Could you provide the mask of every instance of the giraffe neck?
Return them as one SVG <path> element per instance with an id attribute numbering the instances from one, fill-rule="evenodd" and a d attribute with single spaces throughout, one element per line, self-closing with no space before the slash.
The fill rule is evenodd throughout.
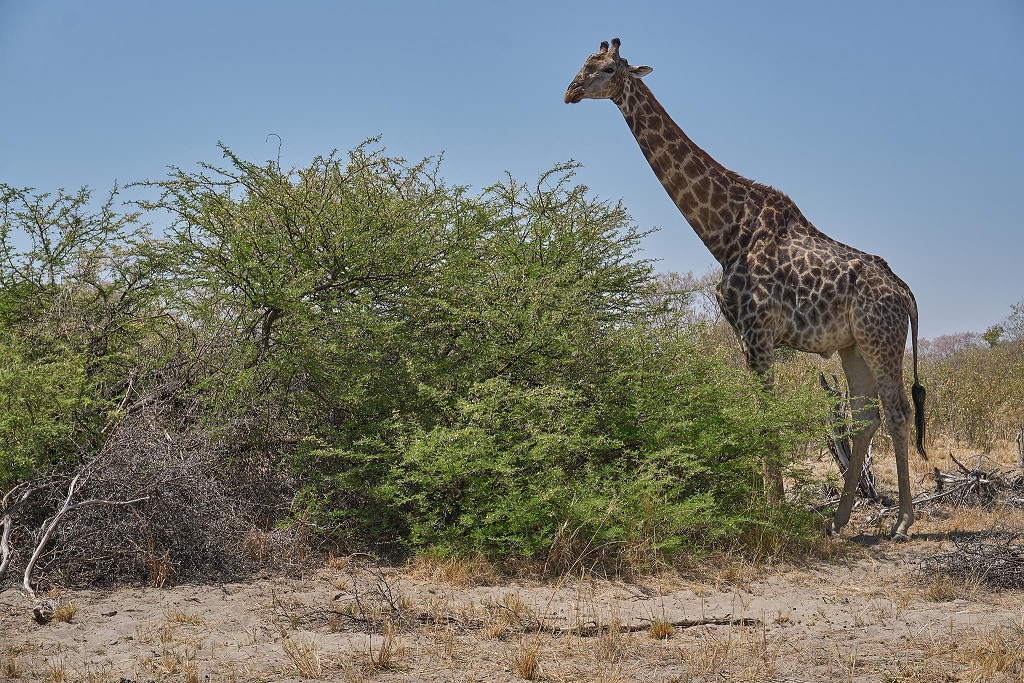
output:
<path id="1" fill-rule="evenodd" d="M 744 214 L 744 205 L 754 187 L 749 181 L 739 185 L 746 191 L 736 192 L 739 176 L 724 167 L 694 143 L 672 119 L 647 86 L 639 79 L 629 78 L 622 94 L 614 99 L 653 170 L 682 214 L 717 260 L 724 264 L 735 257 L 740 249 L 738 224 Z"/>

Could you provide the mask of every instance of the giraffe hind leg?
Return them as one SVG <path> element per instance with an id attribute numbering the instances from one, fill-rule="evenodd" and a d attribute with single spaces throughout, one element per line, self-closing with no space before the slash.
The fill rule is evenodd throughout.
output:
<path id="1" fill-rule="evenodd" d="M 831 533 L 839 533 L 849 520 L 856 497 L 857 488 L 867 451 L 881 420 L 880 413 L 876 401 L 878 397 L 877 383 L 873 374 L 866 363 L 857 352 L 855 345 L 839 351 L 850 392 L 853 417 L 859 426 L 852 436 L 852 449 L 850 465 L 844 476 L 844 485 L 840 500 L 830 528 Z"/>
<path id="2" fill-rule="evenodd" d="M 879 393 L 886 415 L 888 429 L 892 439 L 896 462 L 899 497 L 899 511 L 897 519 L 892 529 L 891 535 L 894 540 L 908 540 L 909 530 L 915 519 L 911 493 L 908 449 L 910 418 L 910 405 L 903 386 L 901 372 L 897 371 L 880 380 Z"/>

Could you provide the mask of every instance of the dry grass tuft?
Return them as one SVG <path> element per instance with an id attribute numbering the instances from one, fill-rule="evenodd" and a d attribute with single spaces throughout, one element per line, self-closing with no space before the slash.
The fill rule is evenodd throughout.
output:
<path id="1" fill-rule="evenodd" d="M 896 664 L 895 668 L 884 672 L 881 679 L 885 683 L 954 683 L 960 679 L 956 676 L 943 668 L 909 661 L 899 660 Z"/>
<path id="2" fill-rule="evenodd" d="M 348 567 L 350 562 L 350 558 L 346 556 L 337 556 L 332 553 L 334 552 L 329 552 L 326 561 L 327 567 L 337 571 L 345 571 Z"/>
<path id="3" fill-rule="evenodd" d="M 983 632 L 977 640 L 965 642 L 959 649 L 964 662 L 970 666 L 973 679 L 983 681 L 997 680 L 1005 673 L 1018 674 L 1017 680 L 1024 680 L 1024 629 L 1020 626 L 1015 626 L 1012 631 L 997 627 Z"/>
<path id="4" fill-rule="evenodd" d="M 724 632 L 711 630 L 694 633 L 695 641 L 690 647 L 678 648 L 679 663 L 685 668 L 686 674 L 680 680 L 772 681 L 780 678 L 781 658 L 785 641 L 782 637 L 771 637 L 762 621 L 761 627 L 730 627 Z"/>
<path id="5" fill-rule="evenodd" d="M 174 610 L 168 609 L 165 613 L 166 622 L 184 624 L 201 625 L 205 624 L 205 620 L 198 612 L 187 612 L 179 610 Z"/>
<path id="6" fill-rule="evenodd" d="M 437 559 L 427 556 L 421 555 L 412 559 L 408 566 L 409 575 L 427 580 L 457 587 L 474 587 L 495 584 L 502 578 L 494 565 L 482 556 L 474 556 L 443 559 Z"/>
<path id="7" fill-rule="evenodd" d="M 514 631 L 522 632 L 535 627 L 541 620 L 534 610 L 524 602 L 519 592 L 510 591 L 503 594 L 497 603 L 484 603 L 487 610 L 487 615 L 483 622 L 482 635 L 488 639 L 499 639 Z"/>
<path id="8" fill-rule="evenodd" d="M 183 675 L 187 682 L 198 676 L 197 653 L 200 647 L 200 642 L 192 637 L 179 638 L 174 626 L 166 622 L 151 628 L 145 632 L 140 631 L 140 638 L 156 646 L 152 651 L 154 657 L 139 657 L 139 664 L 148 672 L 154 674 L 159 681 L 172 676 Z"/>
<path id="9" fill-rule="evenodd" d="M 522 598 L 519 592 L 508 592 L 503 595 L 499 607 L 507 613 L 510 623 L 515 622 L 522 626 L 531 625 L 538 621 L 538 617 L 534 611 Z"/>
<path id="10" fill-rule="evenodd" d="M 60 602 L 53 612 L 50 621 L 51 623 L 70 622 L 77 612 L 77 606 L 72 602 Z"/>
<path id="11" fill-rule="evenodd" d="M 924 599 L 933 602 L 950 602 L 957 599 L 970 599 L 976 595 L 980 589 L 979 580 L 975 577 L 968 577 L 964 582 L 956 581 L 946 575 L 937 573 L 932 575 L 929 581 L 924 584 L 922 591 Z"/>
<path id="12" fill-rule="evenodd" d="M 383 637 L 379 648 L 374 652 L 372 648 L 372 639 L 369 659 L 371 670 L 376 671 L 389 670 L 395 668 L 396 664 L 396 657 L 401 651 L 401 646 L 397 638 L 397 629 L 391 621 L 385 621 L 383 629 Z"/>
<path id="13" fill-rule="evenodd" d="M 626 651 L 626 643 L 622 631 L 623 621 L 617 608 L 613 605 L 607 619 L 595 619 L 599 629 L 594 646 L 594 656 L 597 661 L 613 665 L 617 664 L 624 658 Z"/>
<path id="14" fill-rule="evenodd" d="M 145 539 L 146 549 L 143 551 L 137 547 L 143 556 L 143 561 L 146 567 L 149 578 L 149 585 L 154 588 L 164 588 L 173 573 L 173 566 L 170 560 L 170 550 L 165 550 L 161 553 L 156 552 L 154 539 L 148 533 Z"/>
<path id="15" fill-rule="evenodd" d="M 540 675 L 540 669 L 538 656 L 539 648 L 539 643 L 535 641 L 528 645 L 524 644 L 512 653 L 512 666 L 513 672 L 523 680 L 533 681 L 539 679 Z"/>
<path id="16" fill-rule="evenodd" d="M 653 622 L 648 630 L 648 634 L 651 638 L 659 640 L 665 640 L 669 638 L 673 635 L 675 630 L 671 623 L 665 617 L 660 617 Z"/>
<path id="17" fill-rule="evenodd" d="M 66 657 L 61 657 L 57 662 L 47 662 L 44 681 L 47 683 L 71 683 L 74 675 L 69 666 Z"/>
<path id="18" fill-rule="evenodd" d="M 6 653 L 0 656 L 0 675 L 3 675 L 5 679 L 14 680 L 19 679 L 27 673 L 22 664 L 19 658 L 12 653 Z"/>
<path id="19" fill-rule="evenodd" d="M 270 555 L 270 550 L 269 535 L 265 532 L 253 526 L 246 534 L 242 542 L 241 547 L 243 553 L 249 560 L 260 563 L 266 562 Z"/>
<path id="20" fill-rule="evenodd" d="M 195 651 L 187 653 L 182 664 L 182 672 L 184 675 L 185 683 L 199 683 L 200 678 L 198 662 L 196 660 Z"/>
<path id="21" fill-rule="evenodd" d="M 490 640 L 495 640 L 504 638 L 509 633 L 509 623 L 507 619 L 498 618 L 487 620 L 484 624 L 481 633 L 484 638 Z"/>
<path id="22" fill-rule="evenodd" d="M 734 634 L 731 628 L 724 639 L 714 631 L 697 632 L 693 646 L 678 649 L 679 662 L 686 670 L 686 675 L 682 680 L 692 680 L 699 677 L 708 680 L 716 679 L 729 680 L 728 671 L 728 664 L 733 655 L 735 644 Z"/>
<path id="23" fill-rule="evenodd" d="M 465 662 L 466 659 L 461 649 L 455 628 L 452 624 L 446 624 L 435 627 L 432 634 L 434 642 L 439 648 L 438 653 L 443 661 L 454 668 Z"/>
<path id="24" fill-rule="evenodd" d="M 279 625 L 279 632 L 281 636 L 282 649 L 289 659 L 297 672 L 301 677 L 310 678 L 318 680 L 323 678 L 324 672 L 318 648 L 315 642 L 302 639 L 297 637 L 293 638 L 284 627 Z"/>

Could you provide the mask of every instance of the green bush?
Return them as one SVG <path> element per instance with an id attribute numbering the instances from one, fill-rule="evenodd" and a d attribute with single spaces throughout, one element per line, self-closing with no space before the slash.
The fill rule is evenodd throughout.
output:
<path id="1" fill-rule="evenodd" d="M 90 192 L 46 194 L 0 184 L 0 487 L 53 468 L 62 469 L 96 453 L 105 439 L 104 428 L 129 390 L 134 373 L 141 365 L 158 366 L 161 318 L 151 305 L 155 298 L 154 263 L 143 257 L 141 246 L 146 239 L 135 214 L 121 214 L 113 209 L 116 190 L 96 209 L 92 209 Z"/>
<path id="2" fill-rule="evenodd" d="M 820 430 L 821 405 L 816 393 L 765 396 L 756 380 L 730 362 L 734 349 L 714 349 L 683 307 L 660 294 L 649 263 L 635 257 L 641 236 L 620 206 L 592 199 L 584 187 L 571 185 L 572 166 L 555 167 L 531 187 L 509 179 L 472 198 L 464 188 L 448 188 L 428 161 L 413 165 L 359 147 L 344 163 L 332 155 L 291 174 L 240 160 L 226 151 L 232 167 L 192 175 L 179 171 L 162 184 L 163 200 L 146 207 L 168 209 L 178 218 L 173 235 L 189 284 L 179 305 L 200 328 L 233 323 L 235 342 L 215 364 L 232 368 L 204 386 L 212 415 L 241 410 L 262 415 L 263 433 L 298 436 L 283 462 L 307 483 L 302 499 L 306 514 L 336 538 L 393 550 L 413 548 L 538 557 L 569 536 L 585 548 L 670 550 L 706 548 L 760 527 L 800 535 L 789 507 L 768 509 L 763 498 L 762 468 L 765 458 L 788 458 Z"/>
<path id="3" fill-rule="evenodd" d="M 22 344 L 8 339 L 0 342 L 0 486 L 8 485 L 54 462 L 79 456 L 76 447 L 82 432 L 81 422 L 96 406 L 96 386 L 88 379 L 83 356 L 75 354 L 34 354 Z"/>
<path id="4" fill-rule="evenodd" d="M 473 385 L 443 423 L 428 429 L 397 418 L 393 424 L 393 438 L 386 443 L 368 442 L 343 451 L 320 444 L 305 454 L 306 465 L 333 463 L 339 473 L 310 492 L 310 502 L 318 501 L 317 517 L 364 537 L 447 553 L 481 552 L 493 556 L 541 556 L 553 551 L 648 554 L 711 549 L 754 530 L 798 538 L 812 529 L 797 505 L 769 508 L 763 496 L 762 463 L 766 457 L 795 453 L 806 441 L 820 435 L 821 406 L 815 394 L 764 395 L 757 381 L 731 365 L 724 355 L 710 355 L 684 338 L 662 339 L 659 349 L 642 329 L 632 328 L 615 335 L 618 355 L 604 383 L 586 392 L 557 386 L 523 387 L 502 376 Z"/>
<path id="5" fill-rule="evenodd" d="M 292 474 L 301 489 L 291 509 L 328 542 L 386 552 L 428 551 L 555 559 L 640 557 L 717 547 L 745 536 L 801 536 L 812 528 L 799 500 L 768 505 L 761 476 L 766 459 L 784 466 L 824 429 L 825 398 L 806 382 L 788 382 L 772 395 L 735 362 L 736 349 L 692 311 L 690 294 L 659 280 L 637 252 L 642 236 L 619 203 L 601 201 L 573 181 L 573 165 L 559 165 L 528 185 L 509 178 L 476 194 L 444 183 L 434 162 L 408 163 L 365 145 L 342 157 L 333 153 L 297 170 L 250 163 L 225 150 L 226 167 L 203 164 L 196 173 L 175 169 L 166 180 L 143 184 L 159 194 L 138 207 L 171 216 L 172 225 L 159 241 L 143 237 L 134 214 L 86 214 L 79 203 L 61 215 L 37 203 L 34 216 L 55 226 L 70 256 L 51 277 L 19 279 L 19 268 L 7 267 L 0 315 L 41 342 L 31 353 L 8 336 L 0 341 L 16 369 L 0 376 L 0 399 L 23 401 L 0 425 L 21 450 L 0 455 L 20 474 L 101 447 L 107 423 L 155 391 L 180 433 L 200 434 L 225 462 L 270 462 Z M 43 263 L 47 248 L 20 255 L 8 248 L 7 264 Z M 84 234 L 61 226 L 92 225 Z"/>

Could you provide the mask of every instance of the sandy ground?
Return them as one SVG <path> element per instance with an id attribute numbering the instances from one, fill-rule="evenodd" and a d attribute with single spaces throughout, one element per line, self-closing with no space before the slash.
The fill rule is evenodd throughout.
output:
<path id="1" fill-rule="evenodd" d="M 75 607 L 70 621 L 35 624 L 28 599 L 12 588 L 0 594 L 0 681 L 288 681 L 313 679 L 360 681 L 513 681 L 528 678 L 552 681 L 915 681 L 1024 680 L 1024 594 L 953 583 L 921 572 L 920 560 L 950 547 L 955 528 L 989 523 L 980 512 L 975 519 L 924 520 L 912 542 L 897 545 L 870 531 L 828 543 L 831 559 L 765 568 L 733 558 L 717 560 L 715 566 L 671 572 L 637 581 L 610 581 L 575 575 L 556 580 L 502 582 L 474 565 L 420 563 L 399 569 L 379 567 L 362 558 L 332 558 L 327 565 L 302 578 L 268 578 L 233 584 L 64 592 L 57 603 Z"/>
<path id="2" fill-rule="evenodd" d="M 0 592 L 0 680 L 103 683 L 335 680 L 346 681 L 866 681 L 891 683 L 971 681 L 1024 681 L 1024 591 L 989 589 L 976 580 L 960 584 L 922 569 L 922 560 L 956 549 L 953 541 L 984 538 L 990 530 L 1024 530 L 1024 509 L 995 507 L 984 509 L 946 508 L 920 514 L 909 543 L 894 543 L 885 536 L 892 519 L 878 521 L 872 509 L 858 509 L 842 539 L 821 539 L 819 548 L 799 559 L 766 564 L 727 556 L 633 580 L 612 580 L 574 572 L 557 579 L 507 579 L 480 562 L 414 562 L 402 568 L 380 566 L 363 556 L 332 558 L 303 576 L 253 579 L 242 583 L 59 592 L 51 596 L 59 612 L 44 626 L 32 620 L 32 601 L 13 588 Z M 934 463 L 921 463 L 915 476 L 924 477 Z M 896 480 L 884 462 L 881 481 Z"/>

